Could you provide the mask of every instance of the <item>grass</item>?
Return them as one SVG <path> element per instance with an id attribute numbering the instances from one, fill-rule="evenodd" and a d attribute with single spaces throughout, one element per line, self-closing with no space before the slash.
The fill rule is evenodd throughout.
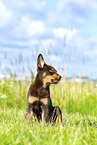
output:
<path id="1" fill-rule="evenodd" d="M 41 123 L 34 122 L 26 123 L 24 118 L 26 110 L 27 102 L 27 91 L 29 87 L 29 84 L 25 82 L 17 82 L 6 80 L 1 81 L 0 84 L 0 145 L 54 145 L 96 145 L 97 143 L 97 88 L 95 84 L 91 81 L 87 83 L 82 83 L 81 80 L 77 83 L 73 82 L 74 83 L 69 83 L 65 80 L 63 78 L 59 84 L 51 86 L 51 96 L 53 104 L 60 107 L 63 113 L 63 121 L 61 127 L 57 122 L 54 126 L 54 124 L 49 124 L 49 123 L 42 126 Z"/>

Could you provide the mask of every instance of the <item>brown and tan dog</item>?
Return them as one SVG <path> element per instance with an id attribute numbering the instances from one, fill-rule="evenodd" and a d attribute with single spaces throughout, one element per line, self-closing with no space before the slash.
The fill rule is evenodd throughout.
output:
<path id="1" fill-rule="evenodd" d="M 31 84 L 29 89 L 27 99 L 28 103 L 27 107 L 26 116 L 25 115 L 26 120 L 33 118 L 37 121 L 42 121 L 43 123 L 50 122 L 56 122 L 56 119 L 59 118 L 59 121 L 61 124 L 62 120 L 62 114 L 60 108 L 57 106 L 52 107 L 52 102 L 50 96 L 50 90 L 49 88 L 50 84 L 57 84 L 61 78 L 61 77 L 57 72 L 54 67 L 51 66 L 46 64 L 44 60 L 42 55 L 40 53 L 37 60 L 37 75 L 33 83 L 34 84 Z"/>

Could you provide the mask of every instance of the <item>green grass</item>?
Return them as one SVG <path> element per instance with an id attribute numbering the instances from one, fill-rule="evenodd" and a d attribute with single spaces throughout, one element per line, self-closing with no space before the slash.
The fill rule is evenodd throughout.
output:
<path id="1" fill-rule="evenodd" d="M 63 79 L 59 84 L 51 86 L 51 96 L 53 104 L 60 107 L 62 111 L 63 115 L 63 119 L 61 127 L 58 123 L 54 124 L 49 124 L 49 123 L 42 126 L 41 123 L 34 122 L 26 123 L 24 117 L 26 112 L 27 100 L 26 95 L 27 97 L 27 91 L 30 85 L 25 82 L 20 82 L 22 83 L 11 81 L 1 81 L 0 84 L 0 145 L 54 145 L 96 145 L 97 143 L 97 88 L 92 81 L 88 83 L 82 83 L 81 81 L 78 83 L 72 82 L 74 83 L 69 83 Z"/>

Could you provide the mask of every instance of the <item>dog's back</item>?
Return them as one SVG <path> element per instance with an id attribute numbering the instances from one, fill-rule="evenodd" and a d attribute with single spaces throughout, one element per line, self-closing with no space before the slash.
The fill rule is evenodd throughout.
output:
<path id="1" fill-rule="evenodd" d="M 59 107 L 54 107 L 52 106 L 52 102 L 50 96 L 50 92 L 49 88 L 50 84 L 57 84 L 61 78 L 61 77 L 57 72 L 54 67 L 51 66 L 46 64 L 44 61 L 43 56 L 41 54 L 38 56 L 37 65 L 37 75 L 34 82 L 31 85 L 28 92 L 28 98 L 27 96 L 28 103 L 27 108 L 26 119 L 31 119 L 32 117 L 39 121 L 42 120 L 44 122 L 49 122 L 47 121 L 54 122 L 55 122 L 58 115 L 59 115 L 60 121 L 62 121 L 62 116 L 61 111 Z"/>

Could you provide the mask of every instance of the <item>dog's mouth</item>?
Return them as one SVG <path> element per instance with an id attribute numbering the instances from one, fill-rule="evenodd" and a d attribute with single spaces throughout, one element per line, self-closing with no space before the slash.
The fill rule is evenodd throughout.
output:
<path id="1" fill-rule="evenodd" d="M 54 79 L 50 80 L 53 81 L 51 82 L 57 84 L 59 80 L 52 80 Z"/>
<path id="2" fill-rule="evenodd" d="M 58 83 L 60 79 L 52 79 L 52 81 L 51 79 L 52 83 L 57 84 Z"/>
<path id="3" fill-rule="evenodd" d="M 61 77 L 62 76 L 58 76 L 57 78 L 51 80 L 52 82 L 52 83 L 56 84 L 60 81 Z"/>

